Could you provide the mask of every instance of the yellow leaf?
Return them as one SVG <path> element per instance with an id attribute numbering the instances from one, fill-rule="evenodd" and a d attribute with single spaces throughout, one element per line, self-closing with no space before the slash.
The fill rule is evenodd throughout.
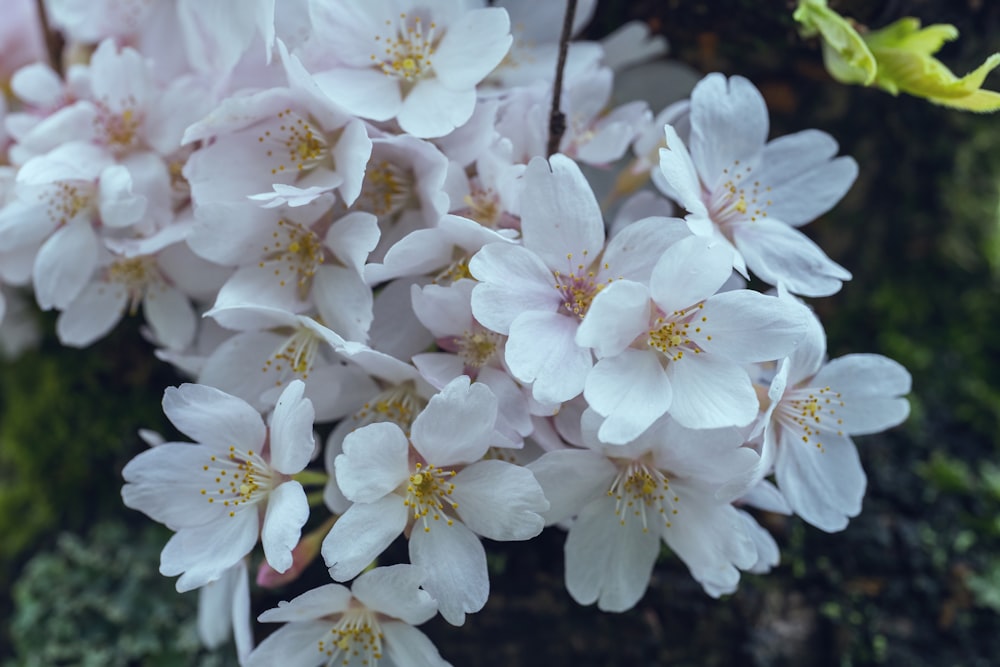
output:
<path id="1" fill-rule="evenodd" d="M 800 24 L 802 35 L 808 37 L 818 34 L 822 37 L 824 62 L 832 77 L 843 83 L 869 85 L 874 81 L 877 71 L 876 60 L 864 40 L 847 19 L 827 7 L 826 0 L 801 0 L 792 17 Z"/>

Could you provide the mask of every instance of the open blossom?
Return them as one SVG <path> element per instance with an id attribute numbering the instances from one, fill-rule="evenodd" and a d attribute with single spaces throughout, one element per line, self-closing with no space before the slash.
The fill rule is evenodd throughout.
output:
<path id="1" fill-rule="evenodd" d="M 780 364 L 768 391 L 769 406 L 762 418 L 764 458 L 774 463 L 776 481 L 792 510 L 810 524 L 831 533 L 846 528 L 849 518 L 859 514 L 866 485 L 866 477 L 851 436 L 876 433 L 901 423 L 909 415 L 909 402 L 903 397 L 911 388 L 911 375 L 897 362 L 878 354 L 852 354 L 827 362 L 825 336 L 818 320 L 811 316 L 809 332 L 797 349 Z"/>
<path id="2" fill-rule="evenodd" d="M 818 246 L 797 229 L 829 210 L 846 192 L 857 176 L 857 165 L 851 157 L 834 157 L 838 149 L 836 141 L 824 132 L 808 130 L 767 142 L 769 122 L 763 96 L 745 78 L 711 74 L 697 85 L 691 96 L 689 142 L 684 142 L 672 125 L 665 126 L 667 147 L 660 150 L 660 164 L 668 189 L 665 193 L 689 211 L 688 221 L 695 233 L 717 237 L 733 249 L 733 265 L 742 272 L 748 269 L 772 285 L 781 285 L 793 293 L 808 296 L 826 296 L 837 292 L 850 273 L 827 257 Z"/>
<path id="3" fill-rule="evenodd" d="M 248 403 L 208 386 L 187 384 L 165 390 L 163 409 L 172 424 L 199 443 L 164 443 L 140 454 L 124 467 L 122 495 L 125 505 L 141 511 L 177 532 L 162 550 L 160 572 L 166 576 L 181 575 L 177 583 L 177 591 L 193 590 L 219 578 L 251 551 L 260 535 L 268 563 L 280 573 L 292 566 L 292 552 L 309 512 L 304 489 L 290 477 L 304 468 L 313 453 L 313 407 L 303 396 L 304 384 L 296 380 L 287 387 L 276 405 L 269 427 Z"/>
<path id="4" fill-rule="evenodd" d="M 322 552 L 333 578 L 342 581 L 357 575 L 401 533 L 408 531 L 410 560 L 428 574 L 424 586 L 438 601 L 442 616 L 452 624 L 462 625 L 466 614 L 480 610 L 487 600 L 489 587 L 485 553 L 478 535 L 497 540 L 527 540 L 542 531 L 541 512 L 549 507 L 540 488 L 529 470 L 500 460 L 482 460 L 492 440 L 498 404 L 490 389 L 463 376 L 448 384 L 415 419 L 408 437 L 395 423 L 376 423 L 354 431 L 343 442 L 343 452 L 336 460 L 336 476 L 341 492 L 353 503 L 336 523 L 324 542 Z"/>
<path id="5" fill-rule="evenodd" d="M 328 584 L 309 591 L 260 615 L 261 622 L 287 622 L 284 626 L 266 638 L 246 660 L 247 667 L 268 667 L 279 664 L 289 667 L 318 667 L 322 665 L 361 665 L 369 667 L 450 667 L 427 637 L 414 627 L 434 617 L 437 605 L 428 593 L 420 588 L 424 572 L 408 564 L 376 568 L 359 576 L 350 589 L 338 584 Z"/>
<path id="6" fill-rule="evenodd" d="M 735 590 L 741 570 L 755 566 L 758 560 L 757 547 L 744 519 L 731 503 L 751 481 L 759 457 L 745 446 L 737 429 L 690 430 L 665 417 L 641 437 L 624 445 L 604 445 L 596 439 L 597 420 L 585 414 L 582 431 L 585 448 L 562 449 L 546 453 L 530 465 L 551 504 L 544 516 L 548 525 L 574 517 L 566 543 L 566 585 L 571 596 L 582 605 L 596 602 L 603 611 L 623 611 L 635 605 L 647 587 L 662 539 L 684 562 L 707 592 L 715 597 Z"/>
<path id="7" fill-rule="evenodd" d="M 466 9 L 464 3 L 452 1 L 431 4 L 410 0 L 384 0 L 354 4 L 313 0 L 310 5 L 314 34 L 302 58 L 309 69 L 311 62 L 336 64 L 332 67 L 320 64 L 311 68 L 317 85 L 338 105 L 359 116 L 377 121 L 396 119 L 403 132 L 422 138 L 443 136 L 466 122 L 472 115 L 476 99 L 476 85 L 500 63 L 512 43 L 509 18 L 505 10 L 493 7 Z"/>

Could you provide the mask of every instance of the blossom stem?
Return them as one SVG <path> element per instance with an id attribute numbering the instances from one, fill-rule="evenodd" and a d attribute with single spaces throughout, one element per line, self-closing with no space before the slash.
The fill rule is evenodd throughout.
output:
<path id="1" fill-rule="evenodd" d="M 563 76 L 572 27 L 577 4 L 577 0 L 568 0 L 560 39 L 558 56 L 549 121 L 549 131 L 547 153 L 550 156 L 558 151 L 559 145 L 566 128 L 565 121 L 565 114 L 560 110 Z"/>
<path id="2" fill-rule="evenodd" d="M 304 486 L 324 486 L 330 477 L 324 472 L 306 469 L 293 475 L 292 478 Z"/>
<path id="3" fill-rule="evenodd" d="M 54 71 L 62 77 L 63 71 L 62 52 L 64 44 L 62 36 L 57 31 L 53 31 L 49 23 L 44 0 L 37 0 L 37 10 L 39 23 L 42 31 L 48 53 L 50 64 Z"/>

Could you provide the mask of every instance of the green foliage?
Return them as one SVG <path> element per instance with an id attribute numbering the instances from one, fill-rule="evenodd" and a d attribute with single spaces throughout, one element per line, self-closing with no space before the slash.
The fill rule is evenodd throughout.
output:
<path id="1" fill-rule="evenodd" d="M 16 609 L 10 631 L 17 659 L 9 665 L 35 666 L 125 667 L 129 665 L 222 667 L 235 664 L 235 650 L 230 646 L 211 654 L 201 649 L 195 625 L 197 598 L 196 594 L 177 594 L 170 581 L 157 572 L 158 554 L 167 536 L 162 529 L 152 525 L 137 533 L 122 523 L 102 523 L 94 527 L 86 541 L 71 533 L 60 534 L 55 549 L 32 557 L 13 589 Z"/>
<path id="2" fill-rule="evenodd" d="M 0 368 L 0 535 L 0 588 L 7 589 L 6 575 L 20 555 L 33 548 L 41 537 L 58 529 L 77 529 L 92 523 L 97 517 L 121 512 L 119 467 L 140 447 L 136 432 L 139 427 L 162 428 L 163 418 L 158 401 L 169 379 L 152 375 L 158 363 L 130 326 L 108 341 L 85 352 L 60 348 L 52 341 Z M 51 331 L 51 321 L 45 325 Z"/>

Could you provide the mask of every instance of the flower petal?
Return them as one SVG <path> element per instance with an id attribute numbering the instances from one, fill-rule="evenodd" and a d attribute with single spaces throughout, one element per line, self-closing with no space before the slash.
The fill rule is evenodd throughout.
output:
<path id="1" fill-rule="evenodd" d="M 548 503 L 537 480 L 529 469 L 499 460 L 483 460 L 465 468 L 452 479 L 455 488 L 452 497 L 457 503 L 456 511 L 467 527 L 477 534 L 495 540 L 526 540 L 536 536 L 543 530 L 544 522 L 540 514 L 548 509 Z"/>
<path id="2" fill-rule="evenodd" d="M 407 523 L 407 510 L 400 495 L 391 494 L 372 503 L 355 503 L 339 518 L 324 540 L 322 546 L 322 554 L 329 569 L 330 576 L 337 581 L 346 581 L 358 575 L 391 544 L 394 539 L 401 534 Z"/>
<path id="3" fill-rule="evenodd" d="M 278 486 L 270 492 L 261 532 L 261 540 L 267 562 L 277 572 L 284 573 L 291 567 L 293 562 L 292 551 L 299 541 L 302 529 L 309 517 L 309 504 L 301 484 L 296 481 L 288 481 Z"/>

